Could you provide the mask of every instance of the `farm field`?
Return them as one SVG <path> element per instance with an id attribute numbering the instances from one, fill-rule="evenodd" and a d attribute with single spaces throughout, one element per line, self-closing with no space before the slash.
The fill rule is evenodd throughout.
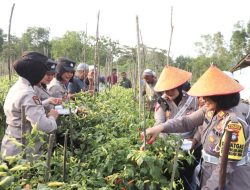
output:
<path id="1" fill-rule="evenodd" d="M 75 102 L 70 102 L 64 106 L 80 107 L 78 112 L 69 116 L 59 116 L 60 124 L 56 135 L 57 143 L 54 147 L 51 158 L 50 171 L 46 170 L 47 154 L 47 139 L 45 141 L 44 153 L 38 157 L 34 156 L 29 159 L 24 159 L 24 154 L 14 157 L 4 157 L 8 164 L 1 163 L 0 168 L 0 188 L 5 189 L 110 189 L 168 189 L 173 166 L 173 160 L 175 155 L 176 137 L 170 136 L 165 140 L 159 139 L 152 145 L 147 146 L 147 150 L 143 151 L 139 150 L 142 143 L 140 136 L 142 128 L 139 123 L 144 123 L 139 121 L 138 111 L 133 100 L 133 91 L 118 87 L 114 87 L 110 90 L 108 89 L 98 94 L 95 98 L 86 93 L 77 95 Z M 34 127 L 33 130 L 27 138 L 28 143 L 24 150 L 32 147 L 34 138 L 45 136 Z M 152 126 L 155 122 L 151 115 L 146 121 L 146 127 Z M 186 159 L 190 163 L 193 158 L 184 155 L 181 151 L 179 155 L 180 160 Z M 66 148 L 64 146 L 64 136 L 66 132 L 70 133 L 67 139 L 68 144 Z M 174 187 L 182 182 L 178 179 L 179 174 L 177 171 Z M 1 93 L 1 107 L 2 105 L 5 93 Z M 4 119 L 3 112 L 1 112 L 1 123 L 4 124 Z M 1 85 L 1 90 L 4 90 L 3 85 Z M 181 170 L 181 165 L 177 168 Z M 1 80 L 2 83 L 7 81 Z"/>

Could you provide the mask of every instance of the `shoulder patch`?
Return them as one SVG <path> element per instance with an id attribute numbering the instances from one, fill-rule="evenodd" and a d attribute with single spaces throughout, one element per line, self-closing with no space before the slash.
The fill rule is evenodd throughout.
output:
<path id="1" fill-rule="evenodd" d="M 32 98 L 35 104 L 38 105 L 42 105 L 41 101 L 38 96 L 33 96 Z"/>
<path id="2" fill-rule="evenodd" d="M 226 126 L 227 129 L 232 131 L 232 136 L 230 144 L 229 155 L 228 153 L 228 158 L 234 160 L 241 160 L 243 156 L 244 152 L 244 149 L 246 141 L 242 124 L 239 122 L 234 123 L 236 122 L 229 121 Z M 224 133 L 220 143 L 220 148 L 221 146 L 220 152 L 220 156 L 222 155 L 223 149 L 223 145 L 225 141 L 225 137 Z"/>

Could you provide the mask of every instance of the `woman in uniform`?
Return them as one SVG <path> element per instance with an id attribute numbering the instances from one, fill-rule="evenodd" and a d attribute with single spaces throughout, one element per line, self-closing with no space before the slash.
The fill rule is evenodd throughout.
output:
<path id="1" fill-rule="evenodd" d="M 56 72 L 57 70 L 56 76 L 51 82 L 48 86 L 48 91 L 52 97 L 58 98 L 62 98 L 62 100 L 66 100 L 69 98 L 70 98 L 68 94 L 68 87 L 67 87 L 69 82 L 72 82 L 75 70 L 74 69 L 76 63 L 73 61 L 67 58 L 59 58 L 59 59 L 58 63 L 56 67 Z"/>
<path id="2" fill-rule="evenodd" d="M 219 175 L 222 150 L 222 146 L 224 142 L 225 128 L 233 131 L 228 157 L 229 161 L 227 165 L 226 178 L 226 190 L 234 190 L 238 189 L 243 190 L 248 190 L 250 186 L 250 166 L 247 162 L 247 158 L 246 157 L 249 145 L 249 133 L 250 113 L 249 106 L 240 102 L 240 96 L 239 92 L 244 89 L 241 85 L 218 69 L 216 66 L 212 65 L 191 88 L 188 92 L 189 95 L 202 97 L 205 101 L 205 105 L 195 112 L 187 116 L 175 119 L 171 119 L 164 123 L 153 127 L 146 130 L 146 135 L 149 136 L 149 143 L 153 142 L 160 132 L 169 133 L 180 133 L 188 131 L 199 126 L 201 127 L 201 142 L 203 146 L 202 156 L 203 160 L 202 165 L 201 189 L 214 190 L 219 188 Z"/>
<path id="3" fill-rule="evenodd" d="M 23 146 L 17 146 L 17 143 L 15 141 L 22 143 L 22 132 L 29 133 L 32 129 L 32 125 L 37 125 L 37 129 L 46 133 L 51 133 L 57 129 L 56 120 L 58 116 L 58 112 L 52 109 L 46 116 L 44 108 L 40 100 L 34 91 L 33 86 L 37 84 L 41 81 L 48 69 L 45 63 L 47 62 L 48 58 L 40 53 L 34 52 L 29 52 L 16 61 L 13 66 L 19 77 L 18 81 L 11 87 L 6 97 L 4 104 L 4 110 L 6 117 L 7 128 L 4 135 L 1 146 L 1 151 L 2 155 L 12 156 L 21 153 Z M 22 123 L 21 119 L 22 111 L 22 106 L 24 106 L 25 122 L 25 127 L 26 131 L 22 131 L 21 127 Z M 40 144 L 37 142 L 33 148 L 33 153 L 39 153 Z"/>
<path id="4" fill-rule="evenodd" d="M 164 123 L 169 119 L 176 117 L 181 117 L 181 116 L 190 114 L 198 109 L 198 101 L 196 97 L 192 97 L 187 94 L 183 89 L 183 87 L 186 83 L 191 77 L 192 75 L 191 73 L 175 67 L 166 66 L 163 70 L 154 88 L 157 93 L 163 94 L 161 101 L 166 101 L 168 108 L 163 103 L 163 107 L 161 102 L 157 103 L 155 107 L 155 125 L 160 125 L 158 124 Z M 181 173 L 181 177 L 184 183 L 183 183 L 185 190 L 191 189 L 192 183 L 192 175 L 197 164 L 189 164 L 183 160 L 182 164 L 184 169 Z M 192 139 L 196 129 L 194 129 L 182 134 L 182 137 L 187 140 L 186 142 L 192 141 Z M 201 147 L 195 147 L 193 154 L 199 162 L 201 155 Z M 161 133 L 161 137 L 164 137 L 165 135 Z"/>
<path id="5" fill-rule="evenodd" d="M 38 97 L 39 97 L 43 104 L 46 112 L 47 113 L 52 109 L 54 108 L 54 105 L 57 105 L 62 103 L 62 99 L 61 98 L 57 98 L 51 97 L 51 96 L 47 90 L 47 85 L 50 84 L 50 83 L 54 77 L 56 72 L 56 62 L 50 59 L 49 58 L 46 64 L 48 68 L 48 70 L 43 78 L 39 84 L 34 86 L 34 89 Z"/>

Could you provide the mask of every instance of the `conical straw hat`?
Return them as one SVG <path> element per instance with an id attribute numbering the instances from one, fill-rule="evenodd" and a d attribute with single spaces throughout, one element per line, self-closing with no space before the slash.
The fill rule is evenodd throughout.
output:
<path id="1" fill-rule="evenodd" d="M 188 92 L 189 95 L 194 96 L 208 96 L 221 95 L 225 95 L 239 92 L 244 89 L 244 87 L 240 85 L 240 84 L 230 77 L 217 68 L 215 65 L 212 65 L 197 81 L 191 88 Z"/>
<path id="2" fill-rule="evenodd" d="M 168 90 L 173 89 L 183 84 L 190 79 L 192 75 L 191 73 L 178 68 L 169 66 L 165 66 L 162 72 L 161 73 L 159 78 L 154 88 L 155 91 L 159 92 Z"/>

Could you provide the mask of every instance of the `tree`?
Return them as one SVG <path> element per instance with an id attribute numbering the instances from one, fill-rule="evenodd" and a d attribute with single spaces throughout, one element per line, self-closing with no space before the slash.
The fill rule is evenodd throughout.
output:
<path id="1" fill-rule="evenodd" d="M 82 41 L 82 37 L 80 33 L 73 31 L 69 31 L 61 38 L 56 38 L 51 41 L 51 54 L 53 58 L 66 57 L 67 57 L 77 62 L 79 62 L 83 60 L 82 54 L 83 46 Z"/>
<path id="2" fill-rule="evenodd" d="M 6 34 L 4 34 L 2 29 L 0 27 L 0 54 L 3 50 L 3 47 L 5 38 L 7 37 Z"/>
<path id="3" fill-rule="evenodd" d="M 248 53 L 249 47 L 248 48 L 248 43 L 249 37 L 247 32 L 249 32 L 246 30 L 250 30 L 250 29 L 245 30 L 244 23 L 240 21 L 234 25 L 234 30 L 232 34 L 232 36 L 230 42 L 230 49 L 233 62 L 235 62 L 239 60 Z M 249 25 L 248 26 L 249 28 Z"/>
<path id="4" fill-rule="evenodd" d="M 26 31 L 22 36 L 21 39 L 22 47 L 22 51 L 37 51 L 46 55 L 49 55 L 50 48 L 49 39 L 50 30 L 45 28 L 37 27 L 29 27 Z"/>
<path id="5" fill-rule="evenodd" d="M 192 58 L 190 57 L 185 57 L 181 55 L 182 56 L 178 56 L 175 60 L 175 66 L 179 68 L 187 71 L 191 71 L 191 68 L 189 68 L 190 63 L 192 62 Z"/>

